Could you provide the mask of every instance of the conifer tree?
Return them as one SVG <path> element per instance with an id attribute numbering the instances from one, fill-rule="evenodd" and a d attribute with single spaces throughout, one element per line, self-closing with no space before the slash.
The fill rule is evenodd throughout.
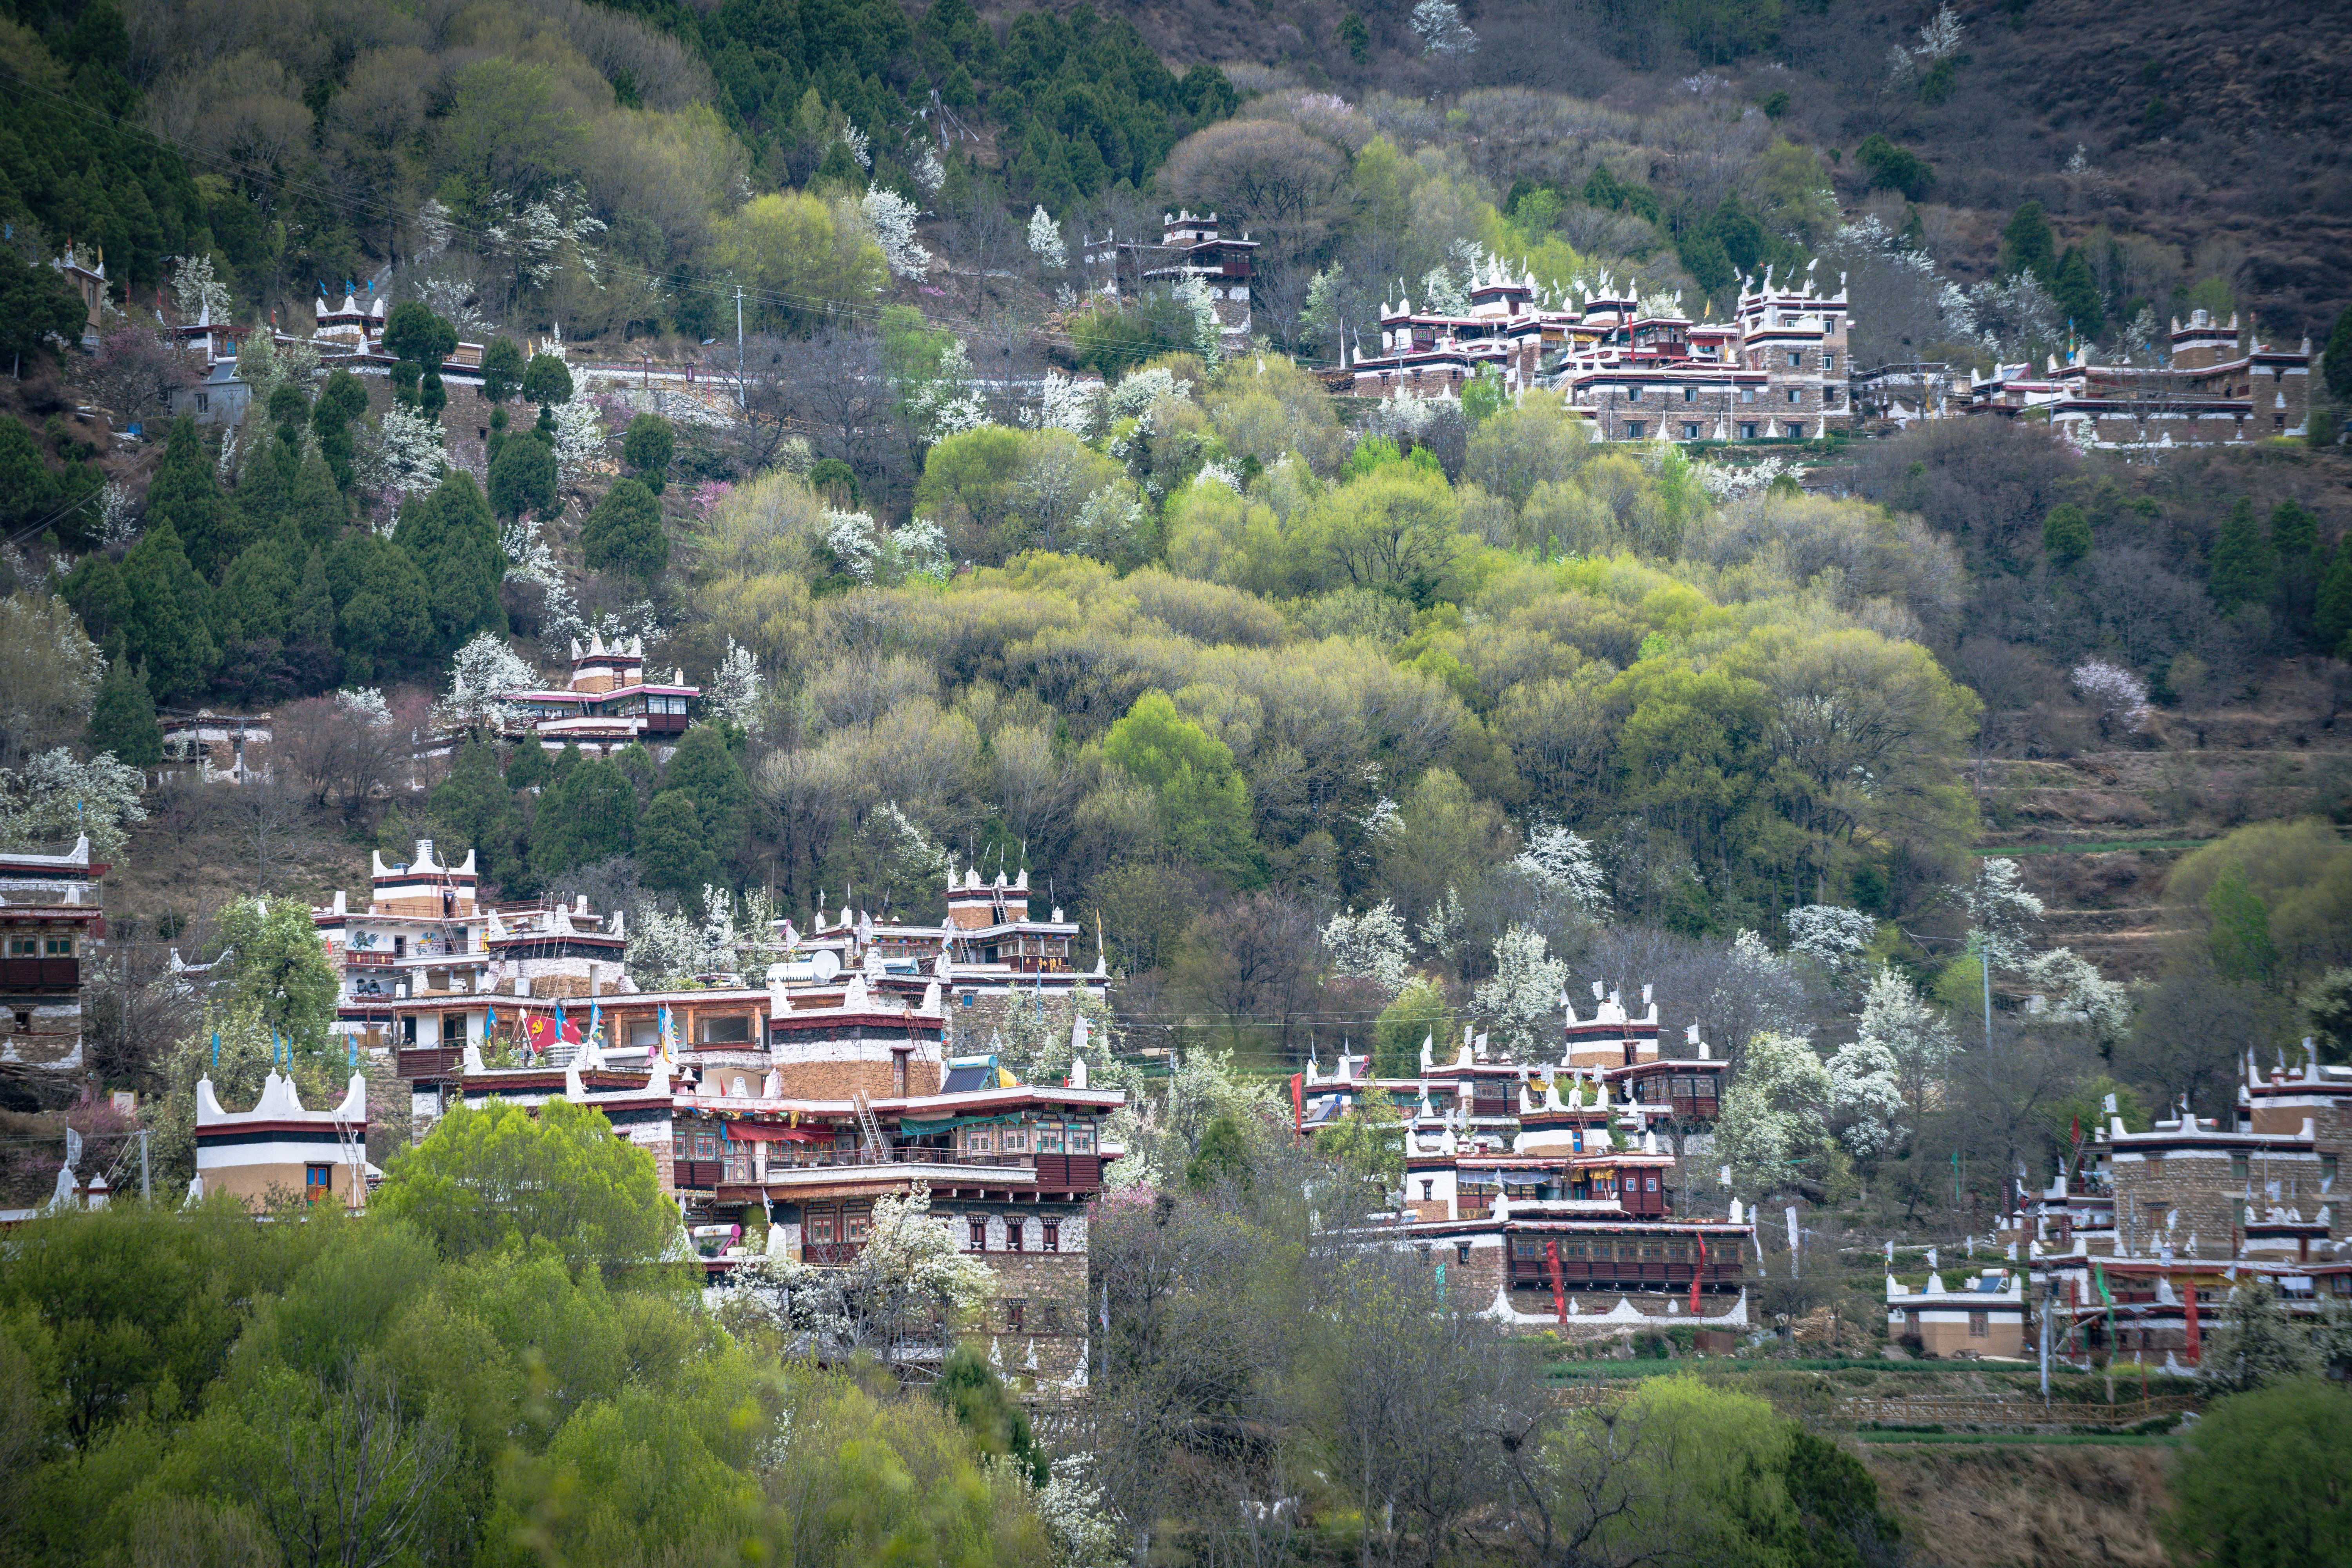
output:
<path id="1" fill-rule="evenodd" d="M 524 360 L 520 345 L 510 338 L 501 336 L 494 339 L 485 348 L 481 363 L 482 392 L 484 399 L 496 406 L 514 397 L 522 379 Z"/>
<path id="2" fill-rule="evenodd" d="M 337 613 L 321 550 L 313 547 L 308 552 L 294 597 L 284 638 L 286 659 L 298 692 L 314 692 L 332 686 L 341 667 L 336 642 Z"/>
<path id="3" fill-rule="evenodd" d="M 535 439 L 517 437 L 505 440 L 488 465 L 488 502 L 500 518 L 514 519 L 528 510 L 544 516 L 552 514 L 558 503 L 557 468 L 551 446 Z"/>
<path id="4" fill-rule="evenodd" d="M 543 745 L 531 742 L 518 747 L 509 760 L 505 775 L 506 783 L 510 791 L 520 791 L 544 785 L 553 774 L 552 761 Z"/>
<path id="5" fill-rule="evenodd" d="M 2053 509 L 2045 518 L 2043 535 L 2044 548 L 2052 565 L 2063 569 L 2072 567 L 2087 554 L 2092 545 L 2092 534 L 2088 521 L 2081 507 L 2066 502 Z"/>
<path id="6" fill-rule="evenodd" d="M 2293 499 L 2278 502 L 2269 519 L 2270 543 L 2276 563 L 2276 590 L 2278 605 L 2286 624 L 2299 635 L 2309 634 L 2317 583 L 2316 518 Z"/>
<path id="7" fill-rule="evenodd" d="M 155 693 L 167 701 L 199 692 L 219 662 L 219 652 L 209 626 L 209 590 L 189 563 L 174 525 L 168 519 L 150 526 L 121 563 L 127 612 L 123 623 L 129 654 L 145 665 Z"/>
<path id="8" fill-rule="evenodd" d="M 408 553 L 368 531 L 347 535 L 328 570 L 331 582 L 340 575 L 347 585 L 339 619 L 338 644 L 343 653 L 343 680 L 351 685 L 371 684 L 430 655 L 433 634 L 427 587 L 423 574 Z"/>
<path id="9" fill-rule="evenodd" d="M 616 482 L 595 507 L 582 531 L 584 562 L 592 570 L 623 572 L 650 584 L 667 565 L 670 548 L 662 522 L 659 504 L 646 486 L 635 479 L 624 479 Z"/>
<path id="10" fill-rule="evenodd" d="M 299 468 L 280 461 L 278 447 L 266 442 L 248 448 L 239 467 L 231 501 L 240 515 L 243 535 L 249 543 L 268 536 L 283 517 L 291 511 L 293 478 Z"/>
<path id="11" fill-rule="evenodd" d="M 2338 545 L 2325 574 L 2321 576 L 2315 600 L 2314 624 L 2315 638 L 2322 651 L 2338 658 L 2352 657 L 2352 539 Z"/>
<path id="12" fill-rule="evenodd" d="M 268 535 L 250 545 L 227 570 L 216 596 L 215 620 L 223 641 L 284 641 L 289 616 L 294 609 L 305 553 L 299 534 L 289 521 L 281 521 Z"/>
<path id="13" fill-rule="evenodd" d="M 2255 517 L 2252 501 L 2242 497 L 2232 508 L 2213 545 L 2209 574 L 2209 594 L 2225 611 L 2248 603 L 2265 601 L 2271 593 L 2275 567 L 2273 550 Z"/>
<path id="14" fill-rule="evenodd" d="M 636 857 L 641 880 L 646 887 L 672 891 L 690 900 L 705 884 L 717 883 L 720 874 L 718 861 L 692 799 L 682 790 L 667 790 L 655 796 L 637 828 Z"/>
<path id="15" fill-rule="evenodd" d="M 497 595 L 504 564 L 497 531 L 487 500 L 468 472 L 452 468 L 433 491 L 403 506 L 393 541 L 416 563 L 429 589 L 435 631 L 443 648 L 453 650 L 479 630 L 505 633 L 508 619 Z"/>
<path id="16" fill-rule="evenodd" d="M 2064 311 L 2075 333 L 2086 340 L 2097 337 L 2105 326 L 2104 306 L 2098 288 L 2086 258 L 2079 247 L 2070 247 L 2056 267 L 2056 275 L 2051 281 L 2052 291 Z"/>
<path id="17" fill-rule="evenodd" d="M 353 443 L 349 426 L 367 410 L 366 388 L 347 370 L 337 370 L 331 374 L 310 410 L 310 425 L 318 438 L 319 449 L 339 489 L 348 491 L 355 479 Z"/>
<path id="18" fill-rule="evenodd" d="M 2352 306 L 2347 306 L 2338 315 L 2325 344 L 2323 359 L 2324 384 L 2330 395 L 2339 401 L 2352 400 Z"/>
<path id="19" fill-rule="evenodd" d="M 740 764 L 719 727 L 698 722 L 686 732 L 671 757 L 662 780 L 663 791 L 682 793 L 694 802 L 699 820 L 716 855 L 730 862 L 740 849 L 748 828 L 751 788 Z"/>
<path id="20" fill-rule="evenodd" d="M 667 468 L 675 451 L 675 432 L 670 421 L 651 412 L 635 415 L 624 437 L 623 458 L 652 492 L 657 495 L 665 489 Z"/>
<path id="21" fill-rule="evenodd" d="M 638 810 L 635 793 L 625 775 L 608 759 L 575 760 L 548 788 L 535 820 L 530 868 L 542 880 L 584 864 L 631 852 Z M 578 759 L 576 748 L 566 748 Z"/>
<path id="22" fill-rule="evenodd" d="M 93 752 L 110 752 L 120 763 L 141 768 L 155 767 L 162 760 L 161 733 L 145 669 L 136 667 L 118 650 L 110 662 L 89 721 L 85 742 Z"/>
<path id="23" fill-rule="evenodd" d="M 2021 271 L 2031 271 L 2046 285 L 2054 279 L 2054 242 L 2042 203 L 2029 200 L 2021 205 L 2002 232 L 2000 271 L 2006 278 Z"/>
<path id="24" fill-rule="evenodd" d="M 146 499 L 148 527 L 165 521 L 174 528 L 190 565 L 208 582 L 213 582 L 244 547 L 243 522 L 222 494 L 211 458 L 203 447 L 193 419 L 184 415 L 173 422 L 163 460 L 150 484 Z"/>
<path id="25" fill-rule="evenodd" d="M 349 505 L 321 452 L 314 449 L 304 456 L 293 484 L 288 509 L 304 541 L 314 547 L 326 548 L 333 546 L 350 517 Z"/>
<path id="26" fill-rule="evenodd" d="M 495 749 L 478 739 L 459 751 L 446 777 L 434 791 L 428 803 L 432 818 L 457 843 L 471 846 L 479 855 L 478 867 L 484 876 L 503 882 L 517 869 L 516 851 L 519 826 L 512 792 L 501 775 Z"/>

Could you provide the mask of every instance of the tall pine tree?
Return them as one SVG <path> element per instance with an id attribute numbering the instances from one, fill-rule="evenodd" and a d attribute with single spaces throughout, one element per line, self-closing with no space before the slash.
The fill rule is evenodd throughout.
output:
<path id="1" fill-rule="evenodd" d="M 337 613 L 321 550 L 311 548 L 308 552 L 294 598 L 284 641 L 288 666 L 298 693 L 313 693 L 332 687 L 340 672 L 340 655 L 336 646 Z"/>
<path id="2" fill-rule="evenodd" d="M 188 562 L 174 525 L 167 520 L 152 524 L 122 561 L 122 574 L 129 606 L 123 626 L 130 654 L 144 664 L 158 697 L 173 701 L 199 693 L 219 662 L 219 652 L 209 626 L 210 591 Z"/>
<path id="3" fill-rule="evenodd" d="M 2326 572 L 2321 576 L 2315 597 L 2314 626 L 2315 639 L 2323 652 L 2337 658 L 2352 658 L 2352 537 L 2339 543 Z"/>
<path id="4" fill-rule="evenodd" d="M 478 631 L 506 632 L 508 620 L 498 595 L 504 565 L 498 532 L 486 500 L 469 472 L 452 468 L 433 491 L 403 506 L 393 542 L 407 552 L 421 570 L 430 591 L 430 609 L 439 646 L 452 651 Z"/>
<path id="5" fill-rule="evenodd" d="M 2272 591 L 2275 564 L 2271 545 L 2256 518 L 2251 500 L 2242 498 L 2233 507 L 2217 536 L 2211 553 L 2208 586 L 2211 598 L 2226 611 L 2249 603 L 2266 601 Z"/>
<path id="6" fill-rule="evenodd" d="M 120 763 L 141 768 L 155 767 L 162 759 L 161 731 L 144 668 L 137 668 L 117 649 L 100 689 L 88 726 L 86 743 L 92 752 L 110 752 Z"/>
<path id="7" fill-rule="evenodd" d="M 210 456 L 206 453 L 192 418 L 183 416 L 173 422 L 163 458 L 145 495 L 148 527 L 167 521 L 175 531 L 188 562 L 207 582 L 214 582 L 247 543 L 243 521 L 222 493 Z"/>

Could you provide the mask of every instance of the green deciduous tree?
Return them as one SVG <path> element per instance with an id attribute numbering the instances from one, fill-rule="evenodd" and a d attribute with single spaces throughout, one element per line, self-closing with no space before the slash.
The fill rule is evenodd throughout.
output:
<path id="1" fill-rule="evenodd" d="M 281 1034 L 290 1045 L 315 1057 L 326 1054 L 339 984 L 304 903 L 298 900 L 259 900 L 244 898 L 221 912 L 216 931 L 223 952 L 212 973 L 213 994 L 230 1005 L 251 1008 L 265 1025 Z"/>
<path id="2" fill-rule="evenodd" d="M 2352 1512 L 2344 1503 L 2352 1493 L 2352 1407 L 2338 1387 L 2316 1377 L 2304 1377 L 2223 1399 L 2210 1408 L 2192 1433 L 2171 1478 L 2173 1501 L 2165 1533 L 2184 1559 L 2234 1568 L 2288 1563 L 2352 1562 Z"/>
<path id="3" fill-rule="evenodd" d="M 1163 837 L 1173 853 L 1237 883 L 1255 879 L 1255 847 L 1250 833 L 1250 796 L 1229 746 L 1181 715 L 1165 692 L 1147 691 L 1112 728 L 1104 744 L 1105 756 L 1153 791 Z"/>
<path id="4" fill-rule="evenodd" d="M 552 1100 L 535 1111 L 508 1103 L 450 1111 L 420 1146 L 395 1156 L 372 1205 L 416 1227 L 448 1259 L 543 1243 L 555 1250 L 576 1278 L 593 1268 L 613 1280 L 656 1268 L 680 1233 L 677 1209 L 664 1196 L 649 1154 L 615 1136 L 601 1111 Z"/>
<path id="5" fill-rule="evenodd" d="M 1382 1078 L 1412 1077 L 1419 1073 L 1422 1046 L 1427 1041 L 1443 1060 L 1456 1030 L 1455 1019 L 1447 1005 L 1442 986 L 1418 979 L 1406 986 L 1381 1012 L 1376 1023 L 1372 1076 Z"/>

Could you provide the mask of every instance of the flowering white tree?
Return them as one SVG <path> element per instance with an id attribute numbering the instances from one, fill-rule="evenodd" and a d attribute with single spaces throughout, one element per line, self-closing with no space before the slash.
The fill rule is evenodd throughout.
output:
<path id="1" fill-rule="evenodd" d="M 1989 858 L 1980 864 L 1977 878 L 1965 889 L 1959 889 L 1982 949 L 1994 971 L 2021 969 L 2028 960 L 2032 931 L 2045 912 L 2042 901 L 2023 886 L 2018 863 L 2010 858 Z"/>
<path id="2" fill-rule="evenodd" d="M 1470 310 L 1468 289 L 1455 275 L 1451 268 L 1442 265 L 1428 269 L 1422 281 L 1423 310 L 1429 313 L 1443 316 L 1466 316 Z"/>
<path id="3" fill-rule="evenodd" d="M 1083 385 L 1049 368 L 1045 374 L 1040 407 L 1034 411 L 1024 410 L 1024 424 L 1032 428 L 1056 428 L 1069 431 L 1086 441 L 1092 438 L 1097 426 L 1100 392 L 1093 383 Z"/>
<path id="4" fill-rule="evenodd" d="M 887 268 L 894 277 L 911 279 L 924 277 L 931 259 L 929 252 L 917 240 L 915 225 L 919 213 L 913 203 L 895 191 L 877 185 L 866 191 L 859 208 L 882 249 Z"/>
<path id="5" fill-rule="evenodd" d="M 870 138 L 852 122 L 845 120 L 840 133 L 840 140 L 861 168 L 870 169 L 872 165 Z"/>
<path id="6" fill-rule="evenodd" d="M 1108 412 L 1113 420 L 1143 416 L 1162 400 L 1191 401 L 1190 384 L 1178 380 L 1172 372 L 1162 365 L 1129 374 L 1110 391 L 1108 399 Z"/>
<path id="7" fill-rule="evenodd" d="M 1409 943 L 1406 927 L 1391 900 L 1384 900 L 1360 914 L 1339 913 L 1324 925 L 1319 934 L 1336 975 L 1370 981 L 1391 998 L 1402 991 L 1406 982 Z"/>
<path id="8" fill-rule="evenodd" d="M 450 689 L 432 710 L 432 722 L 443 730 L 498 729 L 520 714 L 519 707 L 501 700 L 504 693 L 534 689 L 541 679 L 537 672 L 513 650 L 504 637 L 484 630 L 472 637 L 452 658 Z"/>
<path id="9" fill-rule="evenodd" d="M 1538 890 L 1547 907 L 1561 903 L 1591 919 L 1604 916 L 1609 907 L 1604 871 L 1596 859 L 1590 841 L 1561 826 L 1539 823 L 1530 830 L 1527 845 L 1511 863 Z"/>
<path id="10" fill-rule="evenodd" d="M 2033 956 L 2025 965 L 2026 981 L 2044 1000 L 2051 1013 L 2059 1021 L 2085 1023 L 2103 1037 L 2115 1038 L 2127 1030 L 2132 1020 L 2128 992 L 2122 984 L 2106 980 L 2096 968 L 2064 946 Z"/>
<path id="11" fill-rule="evenodd" d="M 909 574 L 944 578 L 948 563 L 944 531 L 935 523 L 919 519 L 894 531 L 882 527 L 869 513 L 828 511 L 825 543 L 846 574 L 860 583 L 883 586 L 895 585 Z"/>
<path id="12" fill-rule="evenodd" d="M 143 775 L 140 769 L 118 762 L 111 752 L 102 752 L 84 763 L 62 747 L 31 756 L 20 770 L 0 769 L 0 847 L 33 850 L 69 846 L 82 834 L 89 837 L 95 858 L 119 858 L 127 845 L 126 825 L 146 819 L 140 799 Z"/>
<path id="13" fill-rule="evenodd" d="M 1792 950 L 1815 961 L 1833 980 L 1841 977 L 1860 961 L 1874 938 L 1877 921 L 1861 911 L 1839 906 L 1811 904 L 1790 911 L 1787 921 Z"/>
<path id="14" fill-rule="evenodd" d="M 217 281 L 209 254 L 181 257 L 174 267 L 172 284 L 175 305 L 183 323 L 194 324 L 207 312 L 215 322 L 225 322 L 231 300 L 228 288 Z"/>
<path id="15" fill-rule="evenodd" d="M 1092 1455 L 1081 1453 L 1053 1460 L 1048 1483 L 1035 1493 L 1035 1505 L 1053 1548 L 1055 1568 L 1119 1568 L 1132 1559 L 1126 1528 L 1091 1477 Z"/>
<path id="16" fill-rule="evenodd" d="M 1547 941 L 1539 932 L 1515 924 L 1494 941 L 1495 975 L 1475 987 L 1473 1003 L 1480 1014 L 1491 1017 L 1514 1053 L 1539 1050 L 1556 1040 L 1560 1016 L 1560 1000 L 1568 977 L 1568 964 L 1550 956 Z"/>
<path id="17" fill-rule="evenodd" d="M 756 719 L 765 701 L 765 685 L 754 653 L 738 644 L 730 635 L 725 651 L 705 693 L 711 707 L 724 718 L 748 728 Z"/>
<path id="18" fill-rule="evenodd" d="M 518 281 L 530 288 L 544 288 L 556 277 L 566 247 L 572 248 L 583 275 L 596 281 L 595 263 L 583 246 L 607 226 L 593 215 L 583 187 L 576 184 L 561 188 L 546 197 L 519 204 L 511 192 L 494 192 L 485 205 L 491 209 L 508 209 L 509 215 L 482 230 L 482 248 L 486 257 L 511 269 Z"/>
<path id="19" fill-rule="evenodd" d="M 1829 1072 L 1810 1044 L 1798 1035 L 1765 1030 L 1748 1041 L 1743 1066 L 1723 1098 L 1716 1135 L 1717 1158 L 1731 1167 L 1734 1189 L 1758 1197 L 1792 1185 L 1794 1169 L 1824 1146 L 1833 1091 Z"/>
<path id="20" fill-rule="evenodd" d="M 936 373 L 913 389 L 908 399 L 908 416 L 925 441 L 930 445 L 988 424 L 984 404 L 979 392 L 966 345 L 960 340 L 951 340 L 941 354 Z"/>
<path id="21" fill-rule="evenodd" d="M 1905 1106 L 1896 1060 L 1885 1046 L 1865 1034 L 1838 1049 L 1827 1063 L 1832 1112 L 1841 1124 L 1840 1140 L 1856 1157 L 1868 1158 L 1893 1152 L 1903 1137 L 1902 1115 Z"/>
<path id="22" fill-rule="evenodd" d="M 1106 485 L 1094 492 L 1081 506 L 1073 531 L 1081 552 L 1101 560 L 1112 560 L 1127 552 L 1135 543 L 1144 526 L 1146 514 L 1141 503 L 1128 488 Z"/>
<path id="23" fill-rule="evenodd" d="M 932 1324 L 959 1317 L 989 1298 L 996 1278 L 984 1261 L 964 1251 L 949 1221 L 932 1215 L 929 1188 L 919 1184 L 905 1194 L 887 1194 L 876 1200 L 866 1237 L 852 1258 L 824 1260 L 824 1268 L 772 1250 L 738 1269 L 730 1310 L 751 1312 L 774 1327 L 803 1339 L 809 1350 L 832 1360 L 864 1352 L 892 1366 L 914 1352 L 940 1350 Z"/>
<path id="24" fill-rule="evenodd" d="M 607 437 L 601 413 L 591 399 L 577 397 L 553 408 L 555 428 L 554 447 L 560 484 L 572 485 L 607 457 Z"/>
<path id="25" fill-rule="evenodd" d="M 928 198 L 935 198 L 944 184 L 946 171 L 936 148 L 927 145 L 922 156 L 916 165 L 915 175 L 919 186 Z"/>
<path id="26" fill-rule="evenodd" d="M 754 967 L 769 936 L 763 920 L 738 924 L 734 897 L 725 889 L 706 884 L 699 910 L 672 914 L 650 904 L 635 911 L 625 951 L 625 967 L 640 986 L 651 990 L 693 988 L 698 974 L 743 973 Z"/>
<path id="27" fill-rule="evenodd" d="M 2074 690 L 2096 712 L 2104 733 L 2117 725 L 2133 733 L 2147 729 L 2152 716 L 2145 688 L 2131 671 L 2103 658 L 2090 658 L 2074 668 L 2070 678 Z"/>
<path id="28" fill-rule="evenodd" d="M 382 415 L 373 440 L 361 456 L 361 483 L 396 503 L 411 495 L 427 492 L 439 484 L 446 459 L 440 424 L 405 405 L 394 404 Z"/>
<path id="29" fill-rule="evenodd" d="M 1939 1010 L 1922 1000 L 1907 979 L 1889 967 L 1882 966 L 1867 989 L 1859 1026 L 1859 1037 L 1892 1059 L 1897 1089 L 1915 1127 L 1930 1107 L 1957 1046 L 1952 1027 Z"/>
<path id="30" fill-rule="evenodd" d="M 1171 289 L 1172 297 L 1191 312 L 1193 327 L 1193 350 L 1205 360 L 1214 363 L 1223 348 L 1223 328 L 1204 280 L 1197 274 L 1188 274 Z"/>
<path id="31" fill-rule="evenodd" d="M 1459 7 L 1449 0 L 1420 0 L 1412 12 L 1410 25 L 1423 43 L 1426 54 L 1442 58 L 1463 57 L 1476 51 L 1480 40 L 1463 20 Z"/>
<path id="32" fill-rule="evenodd" d="M 370 687 L 340 689 L 332 695 L 335 704 L 372 727 L 381 728 L 388 726 L 393 722 L 387 701 L 381 689 Z"/>
<path id="33" fill-rule="evenodd" d="M 1041 205 L 1034 207 L 1027 226 L 1026 237 L 1028 247 L 1043 268 L 1060 271 L 1068 266 L 1067 247 L 1060 227 Z"/>
<path id="34" fill-rule="evenodd" d="M 1964 31 L 1964 25 L 1949 3 L 1942 5 L 1935 16 L 1919 29 L 1920 44 L 1914 52 L 1921 58 L 1932 62 L 1948 58 L 1958 52 Z"/>

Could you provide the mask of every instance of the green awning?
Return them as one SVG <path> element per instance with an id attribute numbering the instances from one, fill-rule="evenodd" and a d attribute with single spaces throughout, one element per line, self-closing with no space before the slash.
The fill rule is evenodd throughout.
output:
<path id="1" fill-rule="evenodd" d="M 929 1136 L 965 1126 L 990 1125 L 1003 1122 L 1017 1122 L 1024 1120 L 1019 1113 L 980 1115 L 926 1121 L 906 1119 L 898 1123 L 901 1135 L 912 1137 Z"/>

